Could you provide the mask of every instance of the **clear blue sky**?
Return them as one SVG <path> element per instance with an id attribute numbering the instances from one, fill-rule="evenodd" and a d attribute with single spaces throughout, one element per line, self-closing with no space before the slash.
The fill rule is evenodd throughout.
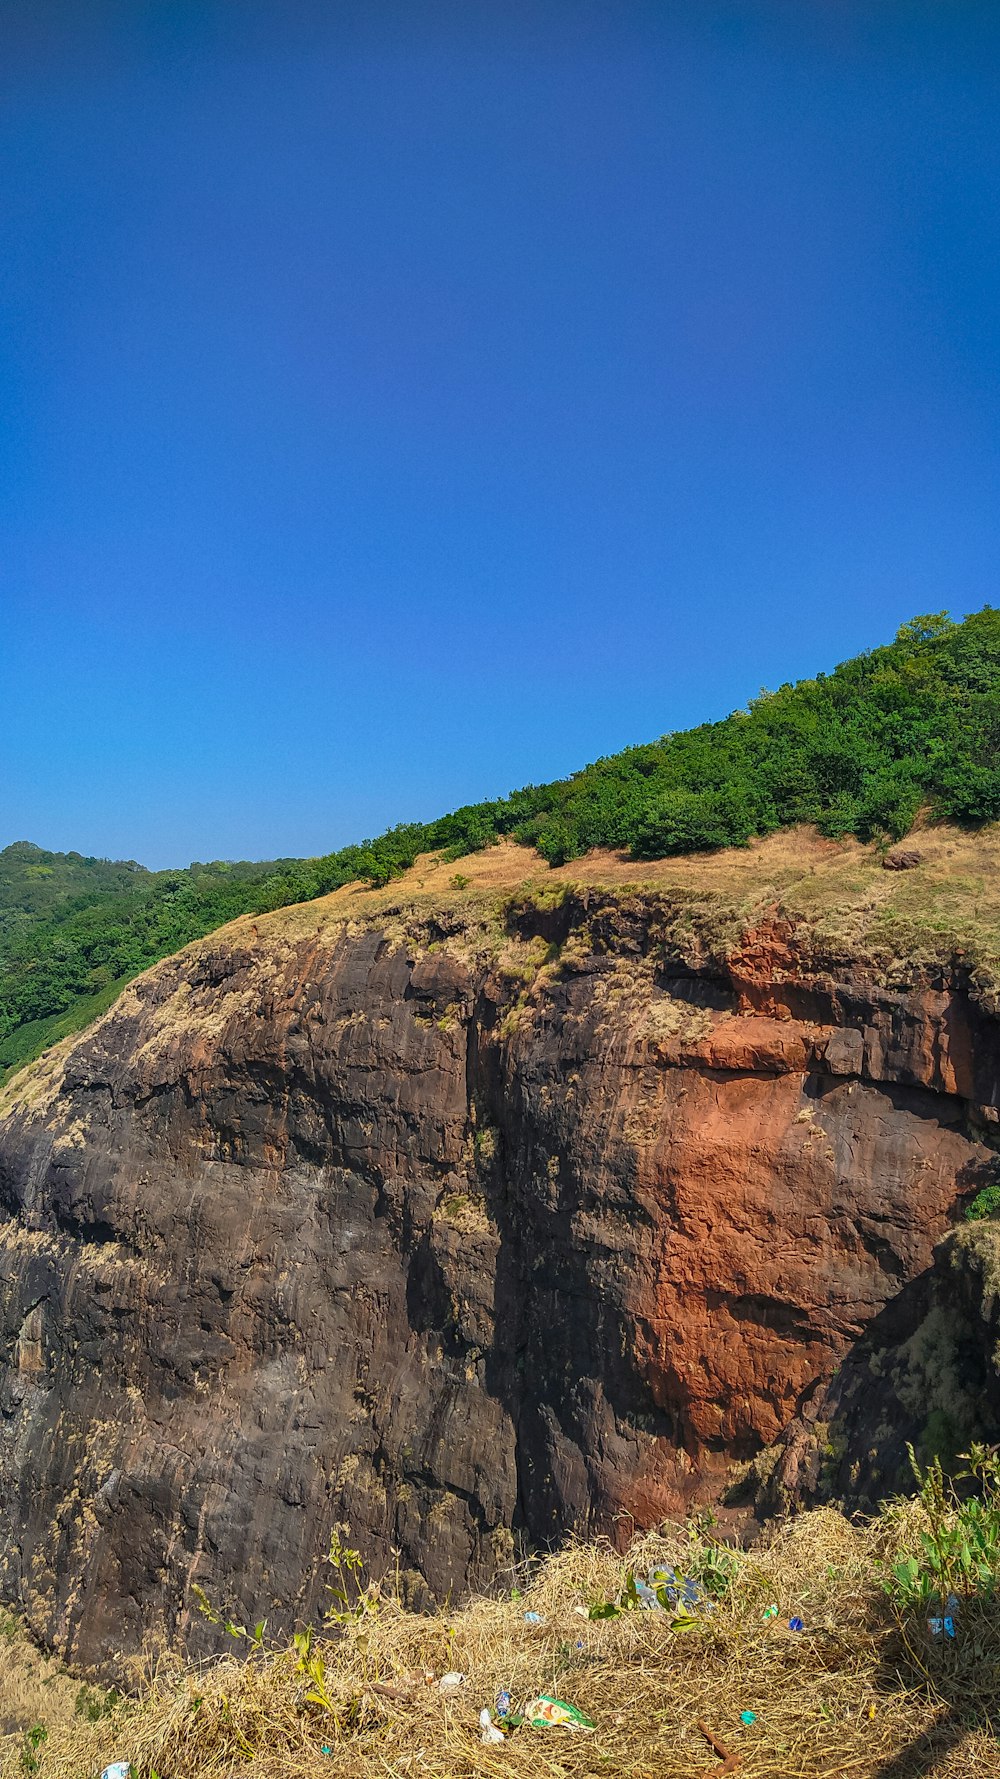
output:
<path id="1" fill-rule="evenodd" d="M 536 1 L 228 0 L 0 0 L 0 710 L 0 837 L 174 865 L 205 857 L 317 853 L 404 820 L 565 773 L 603 753 L 730 710 L 754 694 L 886 639 L 914 612 L 1000 603 L 1000 6 L 839 0 Z"/>

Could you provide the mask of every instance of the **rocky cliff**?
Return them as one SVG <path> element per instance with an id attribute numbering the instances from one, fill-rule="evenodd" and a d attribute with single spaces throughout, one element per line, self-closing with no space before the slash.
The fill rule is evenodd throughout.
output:
<path id="1" fill-rule="evenodd" d="M 731 1485 L 734 1466 L 770 1452 L 771 1487 L 796 1494 L 841 1469 L 849 1486 L 879 1480 L 878 1416 L 899 1435 L 927 1411 L 890 1362 L 932 1313 L 933 1252 L 963 1203 L 992 1177 L 999 1059 L 996 1017 L 976 999 L 961 965 L 876 967 L 848 948 L 824 949 L 776 914 L 743 931 L 704 926 L 677 895 L 565 887 L 441 910 L 387 903 L 349 919 L 333 900 L 231 927 L 141 977 L 94 1029 L 18 1078 L 7 1093 L 0 1143 L 0 1585 L 46 1642 L 86 1663 L 134 1647 L 157 1626 L 201 1646 L 214 1634 L 191 1608 L 191 1583 L 240 1616 L 289 1622 L 318 1608 L 330 1526 L 344 1521 L 374 1571 L 396 1560 L 412 1588 L 440 1597 L 491 1579 L 519 1537 L 541 1544 L 566 1530 L 650 1523 Z"/>

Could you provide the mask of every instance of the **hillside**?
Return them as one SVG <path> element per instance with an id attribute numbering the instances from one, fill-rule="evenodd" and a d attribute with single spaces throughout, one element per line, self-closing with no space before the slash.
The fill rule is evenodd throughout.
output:
<path id="1" fill-rule="evenodd" d="M 995 1198 L 1000 833 L 931 826 L 915 834 L 910 869 L 886 871 L 878 846 L 797 829 L 706 857 L 632 864 L 605 852 L 553 869 L 507 840 L 456 865 L 425 854 L 396 882 L 239 919 L 143 973 L 84 1037 L 55 1047 L 0 1094 L 0 1245 L 11 1386 L 9 1462 L 0 1472 L 0 1585 L 17 1589 L 43 1642 L 66 1641 L 84 1663 L 135 1645 L 153 1622 L 205 1646 L 185 1596 L 194 1557 L 201 1586 L 230 1589 L 250 1616 L 266 1591 L 289 1612 L 314 1609 L 305 1559 L 343 1518 L 372 1562 L 397 1552 L 412 1585 L 445 1599 L 490 1580 L 514 1531 L 536 1545 L 569 1528 L 607 1530 L 623 1514 L 646 1526 L 727 1491 L 734 1466 L 770 1450 L 784 1499 L 811 1499 L 819 1481 L 856 1503 L 899 1485 L 907 1435 L 932 1452 L 992 1434 L 999 1414 L 972 1269 L 963 1287 L 962 1393 L 927 1361 L 917 1334 L 934 1327 L 937 1247 L 966 1209 Z M 93 1538 L 72 1507 L 108 1487 L 113 1496 Z M 81 1620 L 70 1608 L 82 1588 L 94 1602 Z"/>
<path id="2" fill-rule="evenodd" d="M 105 1010 L 124 983 L 158 959 L 244 913 L 259 913 L 326 894 L 354 881 L 383 886 L 430 852 L 451 863 L 507 837 L 524 849 L 524 875 L 543 863 L 556 868 L 604 848 L 641 862 L 736 845 L 806 822 L 831 839 L 850 834 L 864 841 L 899 838 L 921 812 L 971 828 L 1000 817 L 1000 612 L 987 608 L 956 625 L 943 614 L 915 619 L 888 645 L 846 662 L 831 673 L 763 694 L 732 716 L 599 760 L 569 778 L 463 808 L 427 824 L 411 823 L 320 858 L 255 864 L 219 862 L 152 874 L 137 866 L 43 852 L 22 842 L 0 853 L 0 1071 L 12 1069 Z"/>
<path id="3" fill-rule="evenodd" d="M 390 885 L 347 885 L 305 904 L 241 918 L 146 972 L 84 1037 L 57 1046 L 0 1095 L 0 1402 L 0 1592 L 42 1647 L 88 1671 L 120 1672 L 158 1637 L 174 1651 L 137 1700 L 89 1721 L 101 1699 L 29 1658 L 13 1619 L 0 1650 L 0 1769 L 61 1779 L 127 1755 L 140 1775 L 254 1771 L 560 1775 L 712 1772 L 701 1719 L 757 1779 L 989 1774 L 995 1761 L 992 1585 L 969 1584 L 954 1649 L 932 1643 L 926 1601 L 948 1595 L 929 1572 L 887 1599 L 885 1561 L 921 1553 L 919 1520 L 891 1509 L 863 1530 L 839 1516 L 907 1485 L 907 1438 L 925 1462 L 998 1437 L 997 1224 L 965 1217 L 996 1199 L 1000 831 L 924 822 L 907 842 L 910 869 L 885 870 L 881 845 L 800 827 L 710 855 L 637 862 L 605 850 L 555 868 L 506 839 L 459 862 L 424 853 Z M 581 1618 L 619 1595 L 629 1569 L 604 1540 L 663 1525 L 677 1555 L 714 1506 L 727 1532 L 816 1501 L 828 1504 L 749 1552 L 712 1613 L 673 1630 L 653 1614 Z M 332 1522 L 412 1608 L 445 1601 L 443 1613 L 401 1611 L 391 1598 L 331 1643 L 321 1636 Z M 591 1737 L 517 1731 L 497 1751 L 479 1742 L 478 1714 L 500 1687 L 566 1696 L 596 1720 Z M 198 1589 L 237 1626 L 270 1623 L 248 1666 L 202 1660 L 234 1644 L 198 1607 Z M 469 1675 L 454 1698 L 420 1683 L 423 1668 Z M 313 1624 L 314 1693 L 290 1632 Z M 576 1534 L 546 1565 L 520 1561 Z"/>
<path id="4" fill-rule="evenodd" d="M 499 824 L 471 851 L 433 824 L 321 861 L 155 873 L 14 847 L 6 889 L 23 985 L 44 959 L 96 969 L 100 948 L 134 974 L 149 949 L 209 918 L 226 925 L 165 958 L 126 987 L 94 987 L 116 1004 L 8 1083 L 0 1096 L 0 1596 L 19 1615 L 0 1624 L 0 1771 L 60 1779 L 127 1755 L 141 1774 L 389 1772 L 642 1775 L 716 1770 L 701 1719 L 752 1775 L 913 1779 L 994 1771 L 996 1533 L 964 1595 L 955 1647 L 938 1648 L 925 1621 L 952 1589 L 924 1560 L 919 1511 L 878 1506 L 908 1481 L 907 1439 L 925 1464 L 1000 1433 L 997 1240 L 1000 975 L 1000 822 L 948 821 L 928 779 L 903 848 L 888 828 L 845 833 L 827 811 L 725 847 L 646 858 L 619 844 L 555 862 Z M 652 1612 L 583 1619 L 627 1588 L 628 1565 L 610 1547 L 652 1527 L 720 1583 L 713 1611 L 673 1630 Z M 519 1730 L 500 1748 L 479 1742 L 478 1713 L 500 1687 L 569 1697 L 596 1720 L 591 1737 Z M 374 1615 L 321 1642 L 332 1522 L 392 1584 Z M 39 1647 L 87 1671 L 122 1671 L 159 1637 L 174 1651 L 136 1701 L 112 1708 L 24 1647 L 21 1622 Z M 714 1509 L 732 1536 L 794 1507 L 807 1511 L 732 1567 L 696 1541 Z M 957 653 L 968 625 L 892 646 L 893 673 L 924 683 Z M 203 1661 L 232 1646 L 221 1621 L 198 1610 L 199 1589 L 238 1626 L 271 1621 L 247 1665 Z M 419 1682 L 423 1668 L 466 1670 L 456 1698 Z M 957 708 L 980 699 L 967 653 Z M 915 1554 L 916 1580 L 891 1583 L 892 1562 Z M 566 782 L 589 796 L 609 762 Z M 304 1623 L 317 1632 L 310 1651 L 287 1640 Z"/>

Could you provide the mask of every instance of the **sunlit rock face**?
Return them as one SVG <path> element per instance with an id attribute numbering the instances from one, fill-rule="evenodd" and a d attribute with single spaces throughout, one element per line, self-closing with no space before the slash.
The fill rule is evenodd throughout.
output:
<path id="1" fill-rule="evenodd" d="M 788 1492 L 814 1487 L 816 1464 L 802 1455 L 831 1381 L 899 1304 L 898 1340 L 919 1322 L 935 1244 L 993 1168 L 985 1133 L 997 1099 L 995 1023 L 959 980 L 897 971 L 893 982 L 855 958 L 800 955 L 794 930 L 772 921 L 725 950 L 683 935 L 664 897 L 580 891 L 549 907 L 512 903 L 495 930 L 456 915 L 349 923 L 316 906 L 236 924 L 141 977 L 97 1026 L 14 1081 L 0 1132 L 0 1583 L 47 1643 L 87 1664 L 131 1648 L 156 1626 L 203 1649 L 216 1634 L 192 1606 L 191 1582 L 239 1617 L 289 1623 L 318 1609 L 330 1527 L 343 1521 L 373 1571 L 397 1562 L 413 1591 L 442 1598 L 490 1581 L 520 1538 L 542 1544 L 569 1530 L 641 1526 L 721 1493 L 734 1463 L 781 1445 Z"/>

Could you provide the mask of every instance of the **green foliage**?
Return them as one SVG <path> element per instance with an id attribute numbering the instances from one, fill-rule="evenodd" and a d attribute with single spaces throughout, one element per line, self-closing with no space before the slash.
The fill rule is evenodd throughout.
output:
<path id="1" fill-rule="evenodd" d="M 121 1702 L 121 1696 L 114 1687 L 106 1693 L 97 1688 L 85 1683 L 80 1686 L 75 1698 L 74 1705 L 75 1713 L 88 1722 L 93 1723 L 113 1714 Z"/>
<path id="2" fill-rule="evenodd" d="M 34 1724 L 26 1733 L 20 1754 L 19 1763 L 21 1770 L 27 1775 L 33 1775 L 38 1772 L 40 1764 L 37 1751 L 48 1736 L 48 1729 L 40 1722 Z"/>
<path id="3" fill-rule="evenodd" d="M 359 1551 L 344 1544 L 342 1535 L 350 1530 L 345 1523 L 337 1523 L 332 1528 L 326 1560 L 334 1572 L 334 1579 L 326 1586 L 331 1599 L 324 1612 L 326 1622 L 341 1625 L 354 1624 L 365 1617 L 377 1615 L 380 1603 L 377 1589 L 362 1583 L 363 1560 Z"/>
<path id="4" fill-rule="evenodd" d="M 894 642 L 839 665 L 833 672 L 767 692 L 724 720 L 674 734 L 597 761 L 569 778 L 462 808 L 427 824 L 401 824 L 381 836 L 318 858 L 253 864 L 222 861 L 154 874 L 137 865 L 44 851 L 22 841 L 0 853 L 0 1071 L 14 1068 L 103 1010 L 123 984 L 157 960 L 234 918 L 321 896 L 353 881 L 385 886 L 428 850 L 454 861 L 507 836 L 535 848 L 555 866 L 597 847 L 627 849 L 638 859 L 740 844 L 790 824 L 813 821 L 826 835 L 897 839 L 907 832 L 919 808 L 969 826 L 1000 819 L 1000 611 L 987 607 L 957 624 L 943 612 L 915 618 L 901 628 Z"/>
<path id="5" fill-rule="evenodd" d="M 1000 1215 L 1000 1182 L 988 1185 L 978 1192 L 966 1209 L 965 1214 L 966 1220 L 972 1221 L 985 1220 Z"/>
<path id="6" fill-rule="evenodd" d="M 910 1446 L 910 1460 L 916 1478 L 923 1523 L 918 1534 L 918 1549 L 895 1563 L 885 1576 L 882 1584 L 899 1611 L 939 1611 L 952 1596 L 960 1603 L 975 1596 L 988 1600 L 995 1595 L 1000 1577 L 1000 1458 L 995 1450 L 975 1444 L 961 1459 L 968 1466 L 953 1478 L 946 1476 L 940 1458 L 936 1457 L 922 1470 Z"/>
<path id="7" fill-rule="evenodd" d="M 591 1621 L 614 1619 L 629 1611 L 658 1607 L 671 1615 L 671 1630 L 692 1629 L 697 1621 L 691 1612 L 702 1612 L 706 1604 L 721 1600 L 730 1590 L 739 1572 L 739 1559 L 714 1537 L 715 1515 L 707 1512 L 693 1518 L 688 1525 L 688 1548 L 683 1565 L 651 1569 L 646 1579 L 630 1569 L 625 1572 L 622 1589 L 615 1599 L 596 1600 L 587 1611 Z"/>
<path id="8" fill-rule="evenodd" d="M 51 854 L 21 842 L 0 853 L 0 1073 L 12 1070 L 106 1011 L 127 981 L 163 957 L 241 915 L 259 913 L 324 894 L 354 880 L 382 885 L 411 864 L 422 846 L 422 828 L 410 826 L 319 859 L 255 864 L 218 862 L 158 873 L 79 858 L 76 854 Z M 43 861 L 44 878 L 34 877 L 38 860 Z"/>

